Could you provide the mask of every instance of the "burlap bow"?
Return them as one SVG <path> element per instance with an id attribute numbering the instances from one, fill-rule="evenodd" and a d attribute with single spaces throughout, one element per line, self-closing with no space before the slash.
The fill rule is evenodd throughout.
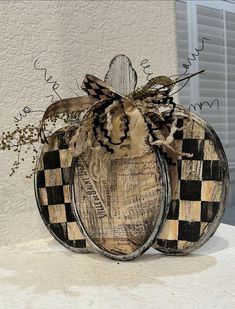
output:
<path id="1" fill-rule="evenodd" d="M 64 113 L 72 115 L 76 115 L 74 124 L 76 128 L 75 133 L 70 140 L 70 148 L 73 153 L 77 155 L 81 154 L 87 147 L 92 147 L 97 144 L 109 153 L 115 153 L 115 155 L 142 155 L 146 150 L 148 146 L 156 145 L 168 149 L 181 156 L 192 156 L 191 154 L 178 152 L 172 145 L 175 133 L 184 128 L 179 128 L 177 125 L 179 119 L 190 119 L 190 113 L 184 108 L 175 104 L 172 97 L 169 95 L 175 83 L 169 77 L 161 76 L 151 79 L 146 85 L 135 90 L 128 95 L 124 96 L 118 92 L 105 82 L 94 76 L 88 74 L 85 77 L 81 87 L 89 96 L 85 96 L 61 100 L 50 105 L 44 113 L 41 123 L 40 134 L 42 143 L 47 141 L 43 130 L 44 124 L 47 119 Z M 126 151 L 120 151 L 126 147 Z M 129 139 L 129 144 L 125 143 Z"/>

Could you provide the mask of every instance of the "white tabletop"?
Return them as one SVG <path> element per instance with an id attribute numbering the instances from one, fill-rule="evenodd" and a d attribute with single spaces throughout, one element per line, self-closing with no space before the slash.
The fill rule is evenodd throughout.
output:
<path id="1" fill-rule="evenodd" d="M 166 256 L 151 249 L 138 259 L 128 262 L 119 262 L 111 260 L 96 253 L 84 254 L 78 254 L 68 251 L 58 244 L 51 238 L 25 243 L 15 246 L 1 247 L 0 256 L 0 307 L 5 309 L 38 308 L 46 309 L 51 308 L 62 309 L 73 308 L 105 309 L 162 308 L 214 308 L 235 308 L 235 226 L 221 224 L 217 232 L 205 246 L 189 256 L 179 257 Z"/>

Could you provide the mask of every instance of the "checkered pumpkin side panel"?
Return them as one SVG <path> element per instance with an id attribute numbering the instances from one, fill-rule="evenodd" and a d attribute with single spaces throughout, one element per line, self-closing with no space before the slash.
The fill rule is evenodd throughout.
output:
<path id="1" fill-rule="evenodd" d="M 35 185 L 37 196 L 38 207 L 42 218 L 45 224 L 55 239 L 71 250 L 78 252 L 91 251 L 91 248 L 77 225 L 71 206 L 70 187 L 70 170 L 72 159 L 71 153 L 69 151 L 67 142 L 65 138 L 65 130 L 60 130 L 50 137 L 48 139 L 48 144 L 45 144 L 42 150 L 38 161 Z"/>
<path id="2" fill-rule="evenodd" d="M 169 166 L 171 174 L 178 174 L 177 180 L 171 180 L 171 187 L 174 188 L 174 195 L 171 200 L 170 209 L 162 230 L 154 246 L 155 248 L 168 253 L 181 253 L 203 244 L 203 240 L 208 232 L 212 233 L 217 228 L 218 222 L 215 220 L 218 215 L 221 217 L 224 209 L 224 191 L 227 190 L 223 186 L 226 176 L 225 158 L 221 158 L 224 150 L 220 151 L 222 146 L 216 144 L 216 139 L 200 118 L 195 116 L 187 127 L 181 131 L 178 131 L 175 135 L 175 144 L 178 151 L 185 152 L 194 154 L 191 158 L 184 157 L 177 160 L 177 167 Z M 179 128 L 185 124 L 182 118 L 178 123 Z"/>

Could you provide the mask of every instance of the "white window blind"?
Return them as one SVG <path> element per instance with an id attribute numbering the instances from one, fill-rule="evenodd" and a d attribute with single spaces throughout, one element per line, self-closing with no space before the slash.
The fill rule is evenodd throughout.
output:
<path id="1" fill-rule="evenodd" d="M 228 138 L 229 142 L 235 145 L 235 13 L 226 12 L 225 15 L 226 19 L 227 39 L 227 69 L 228 73 L 227 77 L 228 97 Z"/>
<path id="2" fill-rule="evenodd" d="M 178 68 L 179 74 L 183 74 L 185 71 L 183 64 L 186 63 L 186 60 L 189 56 L 189 49 L 188 28 L 187 3 L 177 2 L 176 6 L 176 10 L 177 36 L 178 60 Z M 180 103 L 186 106 L 190 106 L 190 85 L 189 83 L 179 92 L 180 98 Z"/>
<path id="3" fill-rule="evenodd" d="M 178 44 L 178 65 L 180 74 L 185 72 L 184 64 L 189 65 L 187 58 L 193 58 L 191 53 L 197 54 L 195 48 L 201 49 L 203 37 L 210 40 L 204 40 L 204 50 L 200 52 L 196 59 L 192 61 L 188 71 L 190 73 L 205 69 L 207 72 L 191 79 L 187 86 L 181 90 L 179 94 L 181 103 L 187 106 L 191 104 L 196 105 L 196 110 L 191 106 L 191 110 L 201 115 L 207 122 L 211 124 L 219 136 L 225 148 L 231 166 L 235 164 L 235 3 L 230 3 L 223 1 L 188 1 L 178 0 L 176 4 L 177 46 Z M 211 104 L 215 99 L 219 99 L 219 108 L 217 108 L 217 100 L 211 108 L 206 104 L 202 105 L 202 109 L 195 103 L 200 103 L 207 102 Z"/>

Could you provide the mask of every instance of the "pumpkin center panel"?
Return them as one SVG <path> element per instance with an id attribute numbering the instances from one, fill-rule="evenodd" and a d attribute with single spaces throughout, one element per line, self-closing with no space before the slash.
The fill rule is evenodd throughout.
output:
<path id="1" fill-rule="evenodd" d="M 152 234 L 159 214 L 161 202 L 163 185 L 160 170 L 156 161 L 156 156 L 152 151 L 140 157 L 130 158 L 125 157 L 113 159 L 102 157 L 101 153 L 92 150 L 85 153 L 78 158 L 75 169 L 74 186 L 76 205 L 83 226 L 91 240 L 100 248 L 113 254 L 130 254 L 142 246 Z"/>

